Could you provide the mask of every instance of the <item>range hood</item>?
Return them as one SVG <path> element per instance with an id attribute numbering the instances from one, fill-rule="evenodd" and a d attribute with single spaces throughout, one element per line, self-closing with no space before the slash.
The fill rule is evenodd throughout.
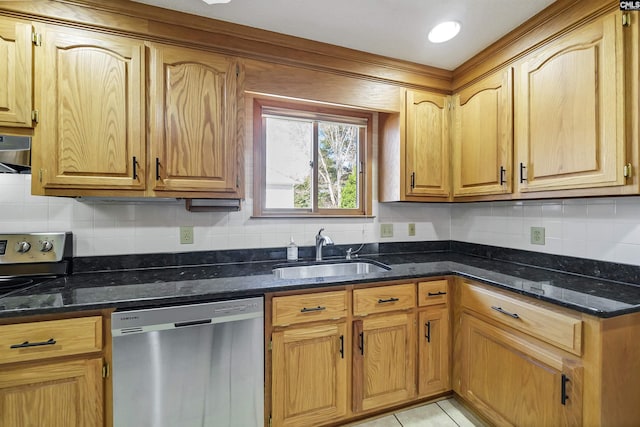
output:
<path id="1" fill-rule="evenodd" d="M 27 174 L 31 172 L 31 136 L 13 136 L 0 134 L 0 173 L 20 173 Z"/>

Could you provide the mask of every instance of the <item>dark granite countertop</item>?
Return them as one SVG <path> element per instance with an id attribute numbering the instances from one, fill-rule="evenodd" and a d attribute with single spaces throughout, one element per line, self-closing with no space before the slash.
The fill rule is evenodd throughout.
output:
<path id="1" fill-rule="evenodd" d="M 448 251 L 426 253 L 404 253 L 375 255 L 366 257 L 388 264 L 393 269 L 380 273 L 372 273 L 354 277 L 348 276 L 291 280 L 277 279 L 271 273 L 273 266 L 283 262 L 277 260 L 156 267 L 116 271 L 82 272 L 47 282 L 19 291 L 0 296 L 0 318 L 109 308 L 126 309 L 185 304 L 262 295 L 267 292 L 418 278 L 446 275 L 456 275 L 472 279 L 600 317 L 611 317 L 640 311 L 640 285 L 572 274 Z"/>

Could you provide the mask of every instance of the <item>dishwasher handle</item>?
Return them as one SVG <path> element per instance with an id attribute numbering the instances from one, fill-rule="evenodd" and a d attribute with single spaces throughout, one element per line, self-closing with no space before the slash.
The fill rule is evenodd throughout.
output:
<path id="1" fill-rule="evenodd" d="M 212 323 L 212 319 L 204 319 L 200 320 L 182 322 L 177 322 L 173 324 L 176 328 L 192 326 L 207 324 L 211 324 Z"/>

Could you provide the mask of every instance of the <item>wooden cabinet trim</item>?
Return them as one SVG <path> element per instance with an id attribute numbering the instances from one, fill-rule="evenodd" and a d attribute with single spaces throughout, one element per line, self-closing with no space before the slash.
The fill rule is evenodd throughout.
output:
<path id="1" fill-rule="evenodd" d="M 0 8 L 30 19 L 52 19 L 61 24 L 93 27 L 97 30 L 116 32 L 134 37 L 143 37 L 149 40 L 186 46 L 197 46 L 214 52 L 272 63 L 301 67 L 344 76 L 377 81 L 381 83 L 439 91 L 445 93 L 450 93 L 451 71 L 336 46 L 213 19 L 206 18 L 127 1 L 78 0 L 71 3 L 59 1 L 45 2 L 18 2 L 14 4 L 2 4 Z"/>

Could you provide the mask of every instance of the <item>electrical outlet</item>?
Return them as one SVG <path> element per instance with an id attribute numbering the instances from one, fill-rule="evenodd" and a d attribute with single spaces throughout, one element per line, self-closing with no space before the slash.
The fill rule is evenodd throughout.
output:
<path id="1" fill-rule="evenodd" d="M 393 237 L 393 224 L 381 224 L 380 227 L 380 234 L 382 238 L 386 238 Z"/>
<path id="2" fill-rule="evenodd" d="M 193 244 L 194 242 L 194 231 L 193 226 L 181 226 L 180 229 L 180 244 Z"/>
<path id="3" fill-rule="evenodd" d="M 415 223 L 409 223 L 408 226 L 408 236 L 415 236 L 416 234 L 416 232 Z"/>
<path id="4" fill-rule="evenodd" d="M 531 244 L 540 245 L 545 245 L 545 228 L 543 227 L 532 227 L 530 228 L 531 234 Z"/>

